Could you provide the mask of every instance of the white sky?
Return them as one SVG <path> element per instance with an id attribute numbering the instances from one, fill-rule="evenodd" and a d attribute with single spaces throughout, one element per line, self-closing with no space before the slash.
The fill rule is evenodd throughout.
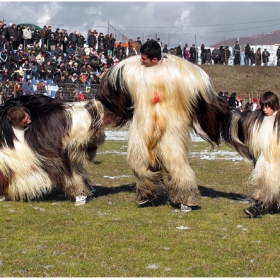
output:
<path id="1" fill-rule="evenodd" d="M 117 41 L 121 41 L 121 34 L 135 40 L 139 35 L 144 43 L 149 38 L 160 38 L 163 44 L 168 43 L 168 47 L 195 43 L 199 46 L 204 43 L 207 47 L 225 39 L 237 38 L 275 31 L 280 29 L 280 2 L 249 1 L 245 2 L 209 1 L 174 1 L 143 1 L 139 2 L 133 1 L 55 1 L 51 2 L 41 1 L 0 1 L 0 19 L 4 20 L 6 24 L 13 23 L 32 23 L 40 26 L 51 25 L 53 30 L 57 28 L 67 29 L 69 34 L 74 29 L 86 37 L 87 29 L 96 30 L 105 34 L 115 33 Z M 111 26 L 117 30 L 116 32 Z"/>

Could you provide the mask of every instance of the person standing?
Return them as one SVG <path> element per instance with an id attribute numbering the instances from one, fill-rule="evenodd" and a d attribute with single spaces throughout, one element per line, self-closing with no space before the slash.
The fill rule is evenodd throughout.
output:
<path id="1" fill-rule="evenodd" d="M 201 46 L 201 64 L 205 64 L 206 62 L 206 51 L 205 46 L 203 43 Z"/>
<path id="2" fill-rule="evenodd" d="M 72 33 L 69 34 L 69 40 L 71 43 L 74 50 L 75 51 L 77 46 L 78 36 L 76 33 L 76 30 L 73 30 Z"/>
<path id="3" fill-rule="evenodd" d="M 23 30 L 24 47 L 25 50 L 28 44 L 29 45 L 30 45 L 32 38 L 32 33 L 29 26 L 26 26 Z"/>
<path id="4" fill-rule="evenodd" d="M 168 53 L 168 48 L 167 44 L 164 44 L 164 47 L 162 52 L 164 53 Z"/>
<path id="5" fill-rule="evenodd" d="M 36 28 L 32 35 L 32 41 L 34 46 L 35 44 L 40 42 L 41 40 L 41 35 L 38 28 Z"/>
<path id="6" fill-rule="evenodd" d="M 10 29 L 9 34 L 10 39 L 12 43 L 12 48 L 13 50 L 17 50 L 19 44 L 19 40 L 17 28 L 15 24 L 14 23 Z"/>
<path id="7" fill-rule="evenodd" d="M 109 55 L 113 55 L 114 47 L 116 39 L 114 37 L 113 33 L 111 33 L 108 39 L 107 44 L 107 57 L 109 57 Z"/>
<path id="8" fill-rule="evenodd" d="M 45 42 L 46 38 L 46 34 L 47 28 L 48 27 L 44 26 L 43 29 L 42 29 L 40 34 L 41 38 L 41 46 L 43 46 Z"/>
<path id="9" fill-rule="evenodd" d="M 187 43 L 186 42 L 184 49 L 184 58 L 189 61 L 190 61 L 190 51 Z"/>
<path id="10" fill-rule="evenodd" d="M 251 97 L 249 97 L 248 100 L 249 101 L 245 104 L 244 111 L 252 111 L 253 106 L 253 102 Z"/>
<path id="11" fill-rule="evenodd" d="M 261 48 L 258 48 L 255 54 L 255 65 L 257 66 L 261 66 Z"/>
<path id="12" fill-rule="evenodd" d="M 251 48 L 250 53 L 250 57 L 251 65 L 254 65 L 255 63 L 255 55 L 254 48 Z"/>
<path id="13" fill-rule="evenodd" d="M 96 50 L 97 41 L 97 37 L 95 36 L 94 32 L 91 32 L 89 36 L 88 37 L 88 43 L 89 47 L 90 47 L 94 50 Z"/>
<path id="14" fill-rule="evenodd" d="M 250 54 L 251 48 L 248 42 L 245 47 L 244 55 L 245 53 L 244 61 L 245 65 L 247 65 L 248 67 L 250 59 Z"/>
<path id="15" fill-rule="evenodd" d="M 279 45 L 276 52 L 277 62 L 277 66 L 280 66 L 280 45 Z"/>
<path id="16" fill-rule="evenodd" d="M 240 57 L 241 53 L 240 48 L 239 41 L 236 41 L 236 42 L 233 48 L 234 60 L 234 65 L 240 65 L 241 55 Z"/>
<path id="17" fill-rule="evenodd" d="M 262 53 L 262 59 L 265 67 L 266 66 L 268 65 L 270 53 L 268 52 L 266 48 L 265 48 L 263 52 Z"/>
<path id="18" fill-rule="evenodd" d="M 214 60 L 214 64 L 219 64 L 220 62 L 220 52 L 218 48 L 216 47 L 218 46 L 215 46 L 212 52 L 212 59 Z"/>
<path id="19" fill-rule="evenodd" d="M 53 34 L 52 30 L 52 26 L 48 26 L 48 30 L 47 28 L 45 38 L 45 43 L 47 47 L 47 50 L 49 50 L 49 42 L 51 35 L 52 32 Z"/>
<path id="20" fill-rule="evenodd" d="M 192 44 L 191 48 L 190 46 L 190 63 L 191 61 L 194 65 L 196 62 L 197 55 L 197 51 L 195 45 L 195 44 Z"/>

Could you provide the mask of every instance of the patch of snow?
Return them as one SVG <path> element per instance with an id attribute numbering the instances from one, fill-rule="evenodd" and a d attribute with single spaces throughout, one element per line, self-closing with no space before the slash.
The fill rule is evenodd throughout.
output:
<path id="1" fill-rule="evenodd" d="M 188 230 L 191 228 L 184 226 L 178 226 L 180 227 L 176 227 L 176 229 L 183 230 Z"/>
<path id="2" fill-rule="evenodd" d="M 158 269 L 159 267 L 159 266 L 155 264 L 151 264 L 146 267 L 148 269 Z"/>
<path id="3" fill-rule="evenodd" d="M 205 160 L 217 160 L 221 159 L 233 161 L 242 161 L 243 159 L 237 152 L 225 151 L 220 150 L 216 151 L 208 150 L 204 150 L 206 151 L 198 152 L 190 152 L 190 157 L 200 157 L 200 159 Z M 128 140 L 128 131 L 124 130 L 113 130 L 105 129 L 106 139 L 107 140 Z M 206 142 L 202 138 L 198 136 L 193 133 L 191 133 L 191 138 L 192 142 Z M 109 151 L 102 152 L 104 153 L 111 153 L 123 155 L 126 155 L 126 152 L 116 151 L 117 150 L 113 150 Z"/>

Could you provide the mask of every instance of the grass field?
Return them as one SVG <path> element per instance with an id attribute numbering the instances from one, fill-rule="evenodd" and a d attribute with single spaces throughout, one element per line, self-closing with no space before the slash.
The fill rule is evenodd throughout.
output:
<path id="1" fill-rule="evenodd" d="M 233 159 L 228 155 L 236 152 L 224 145 L 213 151 L 206 142 L 193 142 L 190 162 L 196 174 L 201 196 L 199 208 L 189 213 L 183 213 L 172 207 L 166 197 L 153 206 L 139 208 L 135 203 L 135 182 L 131 171 L 126 162 L 127 140 L 113 141 L 108 139 L 98 152 L 98 159 L 103 162 L 99 165 L 89 165 L 87 168 L 96 190 L 94 197 L 84 206 L 75 206 L 73 202 L 67 200 L 59 190 L 43 200 L 28 202 L 14 202 L 6 201 L 0 202 L 0 220 L 1 226 L 0 241 L 0 276 L 5 277 L 274 277 L 279 276 L 279 215 L 266 215 L 258 219 L 248 219 L 244 212 L 249 204 L 245 199 L 247 178 L 252 169 L 252 165 L 240 159 Z M 217 158 L 217 151 L 223 156 Z M 205 153 L 210 156 L 204 159 Z"/>
<path id="2" fill-rule="evenodd" d="M 193 142 L 190 158 L 191 165 L 195 172 L 201 195 L 199 208 L 189 213 L 182 213 L 171 205 L 165 196 L 156 205 L 148 207 L 138 207 L 135 202 L 135 180 L 126 160 L 127 140 L 107 140 L 98 152 L 98 160 L 103 162 L 99 165 L 88 165 L 87 168 L 96 191 L 94 196 L 85 206 L 75 206 L 73 202 L 67 200 L 59 190 L 39 201 L 23 202 L 0 201 L 0 276 L 5 277 L 280 277 L 279 260 L 279 233 L 280 215 L 267 215 L 257 219 L 248 219 L 243 210 L 248 207 L 246 181 L 253 167 L 251 164 L 237 158 L 233 149 L 223 145 L 213 151 L 206 142 Z M 216 91 L 238 92 L 245 99 L 249 96 L 257 97 L 268 89 L 280 95 L 279 86 L 280 67 L 259 67 L 208 65 L 201 66 L 212 78 Z"/>

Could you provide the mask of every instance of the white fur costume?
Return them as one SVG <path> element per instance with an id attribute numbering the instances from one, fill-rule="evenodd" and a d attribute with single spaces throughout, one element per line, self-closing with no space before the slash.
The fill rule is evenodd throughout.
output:
<path id="1" fill-rule="evenodd" d="M 220 143 L 220 127 L 228 108 L 227 103 L 216 94 L 209 77 L 202 69 L 181 58 L 171 55 L 167 55 L 168 60 L 152 67 L 146 67 L 141 64 L 139 55 L 128 58 L 108 70 L 102 79 L 96 98 L 101 101 L 105 108 L 105 124 L 113 124 L 117 126 L 123 126 L 126 122 L 131 121 L 129 133 L 128 152 L 128 162 L 135 174 L 137 186 L 137 202 L 141 203 L 147 199 L 151 200 L 168 187 L 169 197 L 173 203 L 180 203 L 191 206 L 198 205 L 199 193 L 194 172 L 190 166 L 188 158 L 190 143 L 190 133 L 193 129 L 205 139 L 211 143 Z"/>

